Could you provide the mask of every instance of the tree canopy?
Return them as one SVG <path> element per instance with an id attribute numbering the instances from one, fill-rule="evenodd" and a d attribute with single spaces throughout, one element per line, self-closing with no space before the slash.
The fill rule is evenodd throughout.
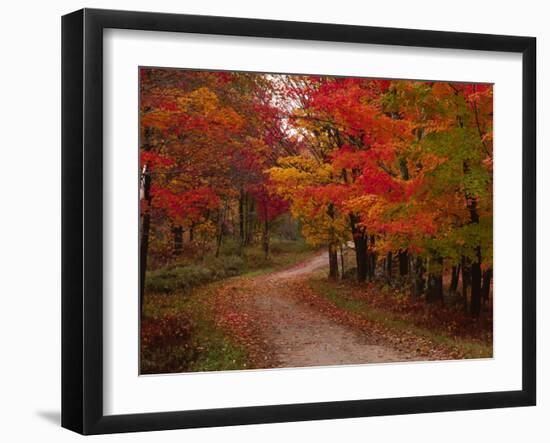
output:
<path id="1" fill-rule="evenodd" d="M 399 273 L 415 298 L 424 297 L 428 303 L 443 299 L 443 274 L 451 271 L 453 280 L 461 269 L 464 291 L 471 290 L 471 315 L 479 317 L 481 304 L 490 284 L 492 264 L 493 87 L 489 84 L 229 72 L 214 72 L 153 68 L 140 68 L 140 117 L 141 249 L 142 289 L 148 257 L 170 257 L 181 252 L 183 231 L 197 246 L 198 254 L 210 249 L 217 255 L 225 235 L 236 235 L 243 249 L 257 233 L 268 255 L 272 223 L 285 214 L 298 222 L 301 233 L 311 245 L 328 247 L 331 278 L 339 277 L 337 254 L 342 247 L 353 248 L 358 282 L 375 279 L 377 271 L 391 274 L 393 259 L 399 262 Z"/>

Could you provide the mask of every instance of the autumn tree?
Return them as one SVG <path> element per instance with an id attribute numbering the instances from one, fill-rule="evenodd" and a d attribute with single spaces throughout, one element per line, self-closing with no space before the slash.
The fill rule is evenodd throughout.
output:
<path id="1" fill-rule="evenodd" d="M 456 288 L 458 266 L 462 269 L 463 291 L 471 286 L 471 316 L 479 316 L 481 303 L 490 286 L 492 255 L 492 88 L 488 85 L 468 85 L 444 82 L 426 82 L 317 77 L 306 79 L 292 79 L 287 91 L 292 97 L 288 117 L 302 149 L 291 158 L 285 158 L 271 171 L 283 195 L 287 195 L 301 211 L 324 202 L 328 214 L 346 214 L 355 248 L 358 281 L 373 278 L 379 256 L 386 265 L 385 273 L 391 278 L 393 256 L 399 257 L 401 276 L 411 271 L 411 290 L 414 297 L 425 295 L 428 302 L 443 301 L 443 272 L 450 266 Z M 331 225 L 317 221 L 317 230 L 329 236 Z"/>
<path id="2" fill-rule="evenodd" d="M 142 68 L 140 72 L 140 125 L 141 129 L 140 166 L 141 199 L 140 290 L 142 300 L 151 236 L 151 218 L 155 219 L 155 234 L 164 229 L 169 231 L 173 237 L 172 254 L 179 255 L 182 249 L 184 231 L 194 238 L 198 233 L 208 237 L 215 237 L 215 255 L 218 255 L 234 209 L 238 207 L 240 224 L 241 248 L 250 242 L 258 218 L 266 230 L 274 217 L 286 208 L 277 197 L 269 195 L 266 186 L 268 178 L 264 171 L 275 162 L 281 152 L 289 152 L 289 143 L 282 135 L 281 123 L 271 99 L 270 79 L 266 76 L 252 74 Z M 264 245 L 268 249 L 269 239 L 264 239 Z M 264 205 L 256 210 L 257 201 Z"/>
<path id="3" fill-rule="evenodd" d="M 449 292 L 456 292 L 461 279 L 464 306 L 474 318 L 480 316 L 482 304 L 488 300 L 492 276 L 492 86 L 481 84 L 294 75 L 213 72 L 144 68 L 140 69 L 140 201 L 141 205 L 140 280 L 141 301 L 151 245 L 163 249 L 162 257 L 178 257 L 183 251 L 185 232 L 190 243 L 200 241 L 203 256 L 209 247 L 217 257 L 227 235 L 238 237 L 240 255 L 253 241 L 260 242 L 267 257 L 274 221 L 288 211 L 300 224 L 303 235 L 311 245 L 327 247 L 330 278 L 339 277 L 337 251 L 353 244 L 357 281 L 362 282 L 383 276 L 388 283 L 408 284 L 413 299 L 444 303 L 444 276 L 450 274 Z"/>

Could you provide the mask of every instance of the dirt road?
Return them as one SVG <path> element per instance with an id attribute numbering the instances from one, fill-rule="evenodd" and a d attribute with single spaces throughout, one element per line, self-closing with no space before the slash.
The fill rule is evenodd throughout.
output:
<path id="1" fill-rule="evenodd" d="M 374 363 L 413 360 L 417 357 L 381 344 L 365 331 L 357 331 L 348 326 L 337 322 L 295 295 L 304 284 L 307 278 L 327 267 L 328 258 L 326 254 L 321 254 L 288 269 L 245 280 L 232 288 L 240 294 L 237 308 L 242 315 L 260 325 L 259 333 L 265 349 L 271 354 L 264 358 L 271 362 L 270 367 L 295 367 Z"/>

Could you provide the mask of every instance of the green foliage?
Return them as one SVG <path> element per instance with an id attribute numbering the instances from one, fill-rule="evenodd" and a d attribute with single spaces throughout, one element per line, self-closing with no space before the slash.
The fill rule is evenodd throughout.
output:
<path id="1" fill-rule="evenodd" d="M 259 269 L 270 269 L 277 266 L 288 264 L 305 256 L 310 250 L 304 240 L 293 241 L 274 239 L 270 245 L 270 256 L 266 258 L 265 253 L 260 247 L 256 246 L 245 248 L 242 256 L 238 255 L 239 246 L 236 240 L 228 239 L 221 250 L 219 258 L 207 257 L 201 262 L 187 262 L 183 261 L 175 265 L 148 272 L 146 278 L 146 285 L 145 289 L 147 294 L 152 293 L 173 294 L 177 292 L 188 292 L 192 289 L 203 285 L 228 278 Z"/>
<path id="2" fill-rule="evenodd" d="M 245 348 L 235 343 L 224 335 L 222 331 L 217 328 L 213 322 L 206 320 L 202 320 L 198 329 L 198 333 L 194 336 L 193 341 L 195 348 L 201 350 L 196 355 L 194 360 L 189 367 L 189 371 L 213 371 L 242 369 L 248 367 L 248 356 Z"/>
<path id="3" fill-rule="evenodd" d="M 245 262 L 241 257 L 235 256 L 222 257 L 224 258 L 213 259 L 203 264 L 190 264 L 182 267 L 178 266 L 170 268 L 166 268 L 155 271 L 149 272 L 146 279 L 146 291 L 154 293 L 173 293 L 177 291 L 181 291 L 186 292 L 193 288 L 222 279 L 235 276 L 245 271 Z"/>
<path id="4" fill-rule="evenodd" d="M 310 249 L 304 239 L 301 239 L 296 241 L 292 241 L 280 239 L 273 239 L 270 245 L 270 250 L 273 255 L 287 254 L 291 254 L 304 253 L 309 251 Z"/>
<path id="5" fill-rule="evenodd" d="M 227 237 L 223 242 L 220 248 L 220 256 L 236 256 L 240 254 L 240 239 L 232 237 Z"/>

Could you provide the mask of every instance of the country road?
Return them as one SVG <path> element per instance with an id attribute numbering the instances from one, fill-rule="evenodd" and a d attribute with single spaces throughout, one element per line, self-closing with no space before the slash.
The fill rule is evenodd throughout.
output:
<path id="1" fill-rule="evenodd" d="M 264 359 L 271 362 L 269 367 L 297 367 L 388 362 L 402 361 L 418 359 L 417 356 L 379 344 L 380 340 L 365 331 L 358 331 L 349 326 L 339 323 L 296 296 L 296 292 L 301 290 L 306 284 L 306 279 L 327 267 L 327 253 L 317 255 L 290 268 L 240 281 L 238 286 L 228 288 L 238 294 L 238 311 L 259 326 L 264 352 L 270 353 Z"/>

